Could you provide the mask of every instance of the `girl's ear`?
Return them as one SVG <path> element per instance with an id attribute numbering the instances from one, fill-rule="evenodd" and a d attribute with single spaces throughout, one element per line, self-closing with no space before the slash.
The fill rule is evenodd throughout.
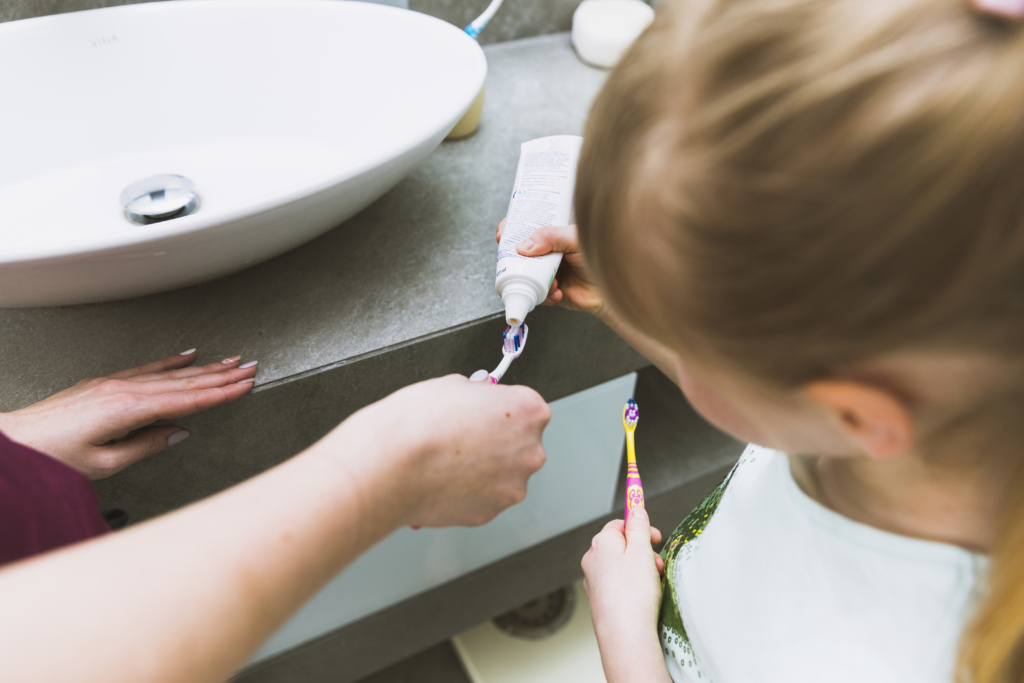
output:
<path id="1" fill-rule="evenodd" d="M 891 459 L 907 454 L 913 447 L 915 438 L 913 422 L 908 408 L 904 402 L 890 392 L 872 385 L 852 381 L 824 380 L 810 383 L 804 387 L 804 394 L 823 407 L 834 417 L 838 426 L 861 451 L 872 458 Z"/>

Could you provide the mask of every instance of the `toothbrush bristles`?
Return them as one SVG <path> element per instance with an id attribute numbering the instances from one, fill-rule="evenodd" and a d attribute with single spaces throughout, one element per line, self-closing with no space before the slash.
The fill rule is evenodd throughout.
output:
<path id="1" fill-rule="evenodd" d="M 624 418 L 627 424 L 631 427 L 635 427 L 638 422 L 639 416 L 639 410 L 637 402 L 631 397 L 627 402 L 627 404 Z"/>
<path id="2" fill-rule="evenodd" d="M 525 340 L 525 336 L 524 332 L 525 326 L 520 325 L 518 326 L 507 326 L 503 334 L 503 352 L 508 353 L 518 353 L 522 348 Z"/>

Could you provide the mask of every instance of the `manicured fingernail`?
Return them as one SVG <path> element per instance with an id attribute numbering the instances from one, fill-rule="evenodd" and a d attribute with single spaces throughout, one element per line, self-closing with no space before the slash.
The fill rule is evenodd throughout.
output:
<path id="1" fill-rule="evenodd" d="M 168 437 L 167 442 L 167 447 L 175 446 L 189 437 L 190 433 L 185 430 L 179 430 L 174 432 Z"/>
<path id="2" fill-rule="evenodd" d="M 196 352 L 196 348 L 193 348 L 186 351 L 180 353 L 179 355 L 185 356 L 190 355 Z"/>
<path id="3" fill-rule="evenodd" d="M 533 248 L 534 244 L 533 239 L 527 238 L 521 242 L 517 245 L 517 249 L 521 251 L 527 251 Z"/>
<path id="4" fill-rule="evenodd" d="M 228 358 L 227 358 L 221 361 L 222 364 L 230 364 L 236 362 L 240 360 L 241 356 L 236 356 Z"/>
<path id="5" fill-rule="evenodd" d="M 252 383 L 254 382 L 254 378 L 247 378 L 249 379 L 245 379 L 238 382 L 235 383 L 237 384 L 241 384 Z"/>
<path id="6" fill-rule="evenodd" d="M 240 365 L 238 369 L 245 369 L 256 366 L 258 362 L 258 361 L 254 360 L 246 363 L 242 365 Z"/>
<path id="7" fill-rule="evenodd" d="M 975 0 L 975 5 L 979 10 L 999 15 L 1010 18 L 1024 18 L 1024 0 Z"/>

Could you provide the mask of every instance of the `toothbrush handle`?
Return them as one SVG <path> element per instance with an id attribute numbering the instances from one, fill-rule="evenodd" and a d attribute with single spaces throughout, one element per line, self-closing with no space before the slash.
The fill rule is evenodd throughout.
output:
<path id="1" fill-rule="evenodd" d="M 635 461 L 635 450 L 633 434 L 627 431 L 627 467 L 624 520 L 628 521 L 629 515 L 632 510 L 638 508 L 645 508 L 642 484 L 637 465 Z"/>
<path id="2" fill-rule="evenodd" d="M 493 371 L 489 375 L 493 384 L 497 384 L 501 379 L 507 370 L 513 360 L 513 356 L 510 354 L 505 354 L 499 366 Z"/>

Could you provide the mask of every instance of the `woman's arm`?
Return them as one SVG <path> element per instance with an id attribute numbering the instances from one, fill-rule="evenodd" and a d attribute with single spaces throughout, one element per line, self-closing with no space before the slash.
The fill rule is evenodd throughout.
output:
<path id="1" fill-rule="evenodd" d="M 60 680 L 137 683 L 141 681 L 195 683 L 222 681 L 299 606 L 357 556 L 401 525 L 481 524 L 525 496 L 527 478 L 544 463 L 541 434 L 551 414 L 538 394 L 526 388 L 474 384 L 454 375 L 409 387 L 359 412 L 299 456 L 221 494 L 120 533 L 10 565 L 0 575 L 0 679 L 25 683 Z"/>

